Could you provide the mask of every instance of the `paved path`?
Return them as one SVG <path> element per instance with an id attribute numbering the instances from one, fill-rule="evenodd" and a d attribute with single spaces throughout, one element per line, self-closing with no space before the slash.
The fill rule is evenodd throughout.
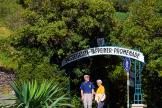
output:
<path id="1" fill-rule="evenodd" d="M 12 106 L 16 103 L 15 96 L 12 94 L 4 94 L 0 93 L 0 108 L 8 108 Z"/>

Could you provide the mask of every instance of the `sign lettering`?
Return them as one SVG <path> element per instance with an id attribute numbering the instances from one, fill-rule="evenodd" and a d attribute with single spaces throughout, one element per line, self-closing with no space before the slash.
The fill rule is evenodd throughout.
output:
<path id="1" fill-rule="evenodd" d="M 99 47 L 91 48 L 83 50 L 80 51 L 70 55 L 71 56 L 66 57 L 62 62 L 62 66 L 65 66 L 67 64 L 80 59 L 83 58 L 92 56 L 101 55 L 114 55 L 126 57 L 138 60 L 139 61 L 144 63 L 144 57 L 142 52 L 141 54 L 141 52 L 130 49 L 120 47 L 106 46 L 104 47 Z"/>

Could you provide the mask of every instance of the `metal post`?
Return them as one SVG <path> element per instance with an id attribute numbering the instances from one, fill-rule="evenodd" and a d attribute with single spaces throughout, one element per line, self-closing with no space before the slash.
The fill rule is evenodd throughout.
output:
<path id="1" fill-rule="evenodd" d="M 139 81 L 140 85 L 139 90 L 140 96 L 139 97 L 139 101 L 142 105 L 143 100 L 142 95 L 142 81 L 141 76 L 142 78 L 142 72 L 141 74 L 142 70 L 141 64 L 143 63 L 139 62 Z"/>
<path id="2" fill-rule="evenodd" d="M 68 77 L 68 81 L 67 88 L 69 100 L 71 101 L 71 73 L 68 68 L 67 70 L 66 68 L 66 74 Z"/>
<path id="3" fill-rule="evenodd" d="M 142 68 L 143 64 L 142 66 L 141 62 L 137 62 L 136 59 L 134 63 L 136 64 L 134 64 L 135 78 L 135 87 L 134 100 L 134 104 L 142 104 L 143 99 L 142 94 L 142 86 L 141 82 L 142 82 L 141 76 L 143 76 L 141 74 L 142 70 L 143 66 Z"/>
<path id="4" fill-rule="evenodd" d="M 69 72 L 69 77 L 68 84 L 69 82 L 68 86 L 69 84 L 68 90 L 70 101 L 71 103 L 71 80 L 70 82 L 71 78 L 71 72 Z"/>
<path id="5" fill-rule="evenodd" d="M 130 83 L 129 78 L 129 72 L 127 72 L 127 108 L 129 108 L 129 87 Z"/>
<path id="6" fill-rule="evenodd" d="M 134 102 L 135 104 L 137 100 L 136 97 L 136 92 L 137 80 L 136 82 L 137 78 L 137 74 L 136 65 L 136 59 L 134 62 L 134 69 L 135 73 L 134 71 L 135 75 L 135 89 L 134 98 Z"/>
<path id="7" fill-rule="evenodd" d="M 127 73 L 127 108 L 129 108 L 129 104 L 130 106 L 129 101 L 129 93 L 130 79 L 130 75 L 129 77 L 131 66 L 131 59 L 129 58 L 125 58 L 123 64 L 124 68 Z"/>

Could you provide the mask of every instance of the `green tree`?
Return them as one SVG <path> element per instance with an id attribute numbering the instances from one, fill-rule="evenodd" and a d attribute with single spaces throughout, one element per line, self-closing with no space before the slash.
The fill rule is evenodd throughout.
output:
<path id="1" fill-rule="evenodd" d="M 160 1 L 156 0 L 143 0 L 141 1 L 137 1 L 132 4 L 129 10 L 129 15 L 124 22 L 119 22 L 118 25 L 115 30 L 112 34 L 111 38 L 112 43 L 120 44 L 128 47 L 133 48 L 139 49 L 144 53 L 145 57 L 146 64 L 144 69 L 143 72 L 143 85 L 145 96 L 146 102 L 150 108 L 153 107 L 161 107 L 160 100 L 161 102 L 161 96 L 157 98 L 156 96 L 157 94 L 161 95 L 161 75 L 162 61 L 161 63 L 162 51 L 161 49 L 162 45 L 162 31 L 161 33 L 162 25 L 162 17 L 160 11 L 160 7 L 159 5 Z M 156 85 L 153 84 L 157 81 Z"/>
<path id="2" fill-rule="evenodd" d="M 82 49 L 90 47 L 91 42 L 96 38 L 102 36 L 104 37 L 109 36 L 110 31 L 112 30 L 115 25 L 115 21 L 114 16 L 115 10 L 110 2 L 106 2 L 102 0 L 89 0 L 91 1 L 83 0 L 57 0 L 29 1 L 25 0 L 26 9 L 23 14 L 24 21 L 26 22 L 26 25 L 20 29 L 13 39 L 11 43 L 18 51 L 17 55 L 18 57 L 19 67 L 17 73 L 17 75 L 20 79 L 24 73 L 23 78 L 26 77 L 25 79 L 31 79 L 40 77 L 41 80 L 42 76 L 44 78 L 52 77 L 51 74 L 55 75 L 56 73 L 60 73 L 60 64 L 62 59 L 66 56 L 72 53 Z M 39 71 L 40 74 L 36 75 Z"/>
<path id="3" fill-rule="evenodd" d="M 64 73 L 61 69 L 61 62 L 63 58 L 75 52 L 86 48 L 93 47 L 97 45 L 95 42 L 97 37 L 105 37 L 109 43 L 109 35 L 116 25 L 115 10 L 111 2 L 107 2 L 103 0 L 21 0 L 20 4 L 24 6 L 25 10 L 22 15 L 23 20 L 26 24 L 20 29 L 16 33 L 11 42 L 11 44 L 17 51 L 15 54 L 18 63 L 18 67 L 16 71 L 16 76 L 19 81 L 35 79 L 42 80 L 42 78 L 49 79 L 54 79 L 58 78 L 57 81 L 66 85 L 68 84 L 67 80 L 63 80 L 66 78 Z M 88 65 L 82 66 L 75 64 L 76 67 L 72 76 L 72 88 L 75 94 L 79 94 L 78 90 L 75 86 L 79 86 L 83 73 L 92 73 L 85 67 Z"/>
<path id="4" fill-rule="evenodd" d="M 109 45 L 114 45 L 134 48 L 144 53 L 146 64 L 143 71 L 143 87 L 146 104 L 151 107 L 161 107 L 161 89 L 162 61 L 161 63 L 162 51 L 161 49 L 162 45 L 162 13 L 161 0 L 126 0 L 109 2 L 110 0 L 35 0 L 20 0 L 19 2 L 25 9 L 21 17 L 24 21 L 25 25 L 17 31 L 10 42 L 11 46 L 15 48 L 13 55 L 15 55 L 16 61 L 18 63 L 18 67 L 16 70 L 16 76 L 19 81 L 35 79 L 42 80 L 42 78 L 49 79 L 55 79 L 56 81 L 67 85 L 67 78 L 61 68 L 61 62 L 63 58 L 77 51 L 87 48 L 97 46 L 96 39 L 99 37 L 104 37 Z M 125 98 L 126 93 L 124 91 L 126 90 L 125 85 L 126 81 L 122 66 L 122 59 L 119 57 L 108 56 L 110 57 L 94 57 L 90 59 L 86 59 L 72 64 L 68 68 L 73 74 L 71 75 L 72 81 L 71 81 L 74 94 L 79 94 L 78 90 L 75 86 L 79 86 L 83 74 L 88 73 L 93 77 L 91 81 L 95 81 L 97 78 L 101 77 L 109 83 L 105 85 L 108 87 L 110 100 L 108 101 L 113 105 L 110 107 L 118 107 L 122 106 L 126 103 Z"/>

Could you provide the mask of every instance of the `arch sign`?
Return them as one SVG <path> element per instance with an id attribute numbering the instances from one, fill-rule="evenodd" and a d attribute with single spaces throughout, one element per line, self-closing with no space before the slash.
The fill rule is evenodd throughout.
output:
<path id="1" fill-rule="evenodd" d="M 77 52 L 73 54 L 72 54 L 64 59 L 62 62 L 62 66 L 64 66 L 74 61 L 78 60 L 82 58 L 93 56 L 100 55 L 114 55 L 126 57 L 134 59 L 144 63 L 144 56 L 142 52 L 141 54 L 141 52 L 126 48 L 119 47 L 109 46 L 106 46 L 102 47 L 96 47 L 83 50 Z"/>

